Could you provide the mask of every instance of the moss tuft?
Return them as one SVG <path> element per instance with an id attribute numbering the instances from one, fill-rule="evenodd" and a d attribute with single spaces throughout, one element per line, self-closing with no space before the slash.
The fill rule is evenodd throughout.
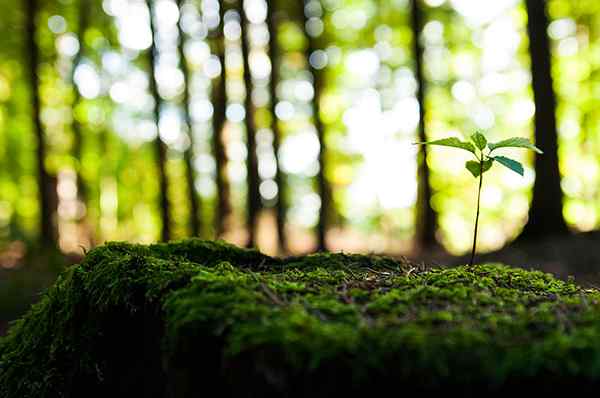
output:
<path id="1" fill-rule="evenodd" d="M 219 242 L 185 241 L 147 246 L 112 243 L 91 251 L 81 265 L 70 268 L 21 321 L 17 321 L 0 344 L 0 397 L 56 397 L 138 391 L 149 380 L 163 388 L 166 396 L 190 396 L 202 393 L 211 383 L 221 388 L 224 395 L 324 396 L 342 392 L 371 392 L 393 387 L 415 392 L 440 389 L 467 392 L 505 393 L 533 388 L 551 391 L 572 386 L 596 388 L 600 381 L 600 292 L 556 279 L 548 274 L 492 264 L 425 271 L 388 258 L 341 254 L 320 254 L 281 260 Z"/>

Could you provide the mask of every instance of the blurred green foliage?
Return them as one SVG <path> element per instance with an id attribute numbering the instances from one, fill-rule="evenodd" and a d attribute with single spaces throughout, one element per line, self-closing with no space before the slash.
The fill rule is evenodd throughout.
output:
<path id="1" fill-rule="evenodd" d="M 62 197 L 58 215 L 62 249 L 72 252 L 108 239 L 154 241 L 159 233 L 158 198 L 153 152 L 149 141 L 157 132 L 151 121 L 143 49 L 131 44 L 136 31 L 144 44 L 143 26 L 137 18 L 127 18 L 142 3 L 113 0 L 93 0 L 88 3 L 91 24 L 82 38 L 76 38 L 81 2 L 77 0 L 44 1 L 38 11 L 42 115 L 50 152 L 45 162 L 49 172 L 57 176 Z M 400 251 L 408 249 L 413 232 L 416 191 L 416 162 L 413 148 L 417 118 L 408 0 L 322 0 L 314 28 L 323 31 L 318 40 L 321 51 L 315 61 L 324 64 L 325 87 L 320 100 L 329 153 L 327 175 L 334 193 L 333 248 L 353 250 Z M 430 140 L 484 128 L 491 141 L 515 136 L 531 137 L 533 105 L 528 68 L 526 16 L 522 2 L 514 0 L 487 2 L 428 0 L 422 1 L 426 27 L 419 38 L 425 47 L 427 130 Z M 576 229 L 591 230 L 600 224 L 600 173 L 597 154 L 600 150 L 600 6 L 596 0 L 550 0 L 550 36 L 553 40 L 555 86 L 559 101 L 560 157 L 567 222 Z M 0 194 L 0 242 L 36 240 L 38 207 L 28 83 L 24 76 L 23 11 L 21 2 L 0 2 Z M 280 159 L 289 181 L 285 194 L 291 203 L 287 218 L 294 250 L 306 250 L 305 237 L 316 222 L 319 203 L 313 180 L 317 170 L 314 129 L 310 121 L 311 82 L 303 52 L 306 45 L 300 7 L 294 2 L 279 1 L 277 41 L 282 48 L 279 106 L 283 135 Z M 205 236 L 213 236 L 211 216 L 215 213 L 214 164 L 211 147 L 208 63 L 211 59 L 205 33 L 207 18 L 200 13 L 202 0 L 187 1 L 183 16 L 189 21 L 188 63 L 192 72 L 196 165 L 199 175 L 196 188 L 204 203 Z M 470 243 L 471 204 L 476 190 L 459 162 L 448 161 L 446 155 L 434 149 L 430 158 L 433 208 L 440 214 L 439 239 L 453 252 L 464 252 Z M 495 249 L 517 235 L 525 221 L 534 176 L 530 154 L 522 154 L 526 177 L 522 181 L 503 170 L 492 170 L 484 192 L 482 249 Z M 170 145 L 168 169 L 174 183 L 169 192 L 174 211 L 174 237 L 186 237 L 188 208 L 182 154 L 186 144 L 177 125 L 180 90 L 167 44 L 164 48 L 163 126 L 160 134 Z M 227 237 L 240 243 L 245 195 L 243 127 L 235 106 L 242 103 L 239 41 L 234 32 L 228 41 L 229 117 L 226 132 L 235 220 Z M 265 86 L 268 82 L 264 22 L 257 11 L 254 35 L 256 99 L 260 169 L 263 182 L 272 181 L 273 158 Z M 81 173 L 88 192 L 86 206 L 69 202 L 73 173 Z M 84 138 L 81 160 L 73 156 L 72 118 L 82 123 Z M 70 82 L 75 46 L 82 50 L 81 81 L 74 87 Z M 171 6 L 165 7 L 163 41 L 173 40 L 168 29 Z M 268 209 L 274 203 L 266 183 L 262 201 Z M 73 108 L 74 89 L 83 93 L 83 100 Z M 249 6 L 259 11 L 265 2 L 249 1 Z M 457 152 L 451 160 L 465 160 Z"/>

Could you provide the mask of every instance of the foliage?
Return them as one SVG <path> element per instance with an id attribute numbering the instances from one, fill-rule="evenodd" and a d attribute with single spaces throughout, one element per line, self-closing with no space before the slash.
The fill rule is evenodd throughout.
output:
<path id="1" fill-rule="evenodd" d="M 430 145 L 445 146 L 457 148 L 470 152 L 475 157 L 476 161 L 471 160 L 466 162 L 465 167 L 475 178 L 479 178 L 479 185 L 477 201 L 477 208 L 471 257 L 469 265 L 472 266 L 474 262 L 474 258 L 477 242 L 477 236 L 480 206 L 480 201 L 483 179 L 483 174 L 491 169 L 495 161 L 522 176 L 524 175 L 524 170 L 522 165 L 518 161 L 502 156 L 491 156 L 496 149 L 505 148 L 523 148 L 531 150 L 540 154 L 544 153 L 536 147 L 526 138 L 516 137 L 511 138 L 495 143 L 489 143 L 484 135 L 479 132 L 475 132 L 470 138 L 472 142 L 464 142 L 459 139 L 454 137 L 419 143 L 421 145 Z"/>
<path id="2" fill-rule="evenodd" d="M 158 236 L 157 190 L 153 151 L 148 143 L 157 131 L 151 120 L 143 50 L 126 47 L 136 37 L 146 44 L 142 2 L 120 2 L 72 0 L 39 2 L 38 19 L 43 120 L 49 147 L 47 170 L 60 178 L 61 187 L 70 187 L 72 173 L 81 173 L 87 192 L 86 204 L 63 204 L 57 218 L 64 241 L 71 241 L 68 252 L 109 238 L 150 242 Z M 323 29 L 318 39 L 327 56 L 321 105 L 329 148 L 327 176 L 333 190 L 333 227 L 390 239 L 392 249 L 413 236 L 414 159 L 405 144 L 415 140 L 414 78 L 408 1 L 330 0 L 313 3 L 314 25 Z M 427 58 L 425 63 L 427 131 L 445 133 L 457 130 L 485 129 L 499 142 L 507 131 L 520 136 L 530 135 L 532 110 L 523 1 L 491 8 L 480 2 L 451 1 L 421 2 L 425 27 L 421 37 Z M 561 169 L 565 177 L 565 215 L 570 225 L 591 230 L 598 224 L 598 99 L 598 6 L 596 0 L 552 0 L 548 2 L 558 107 Z M 0 33 L 5 39 L 0 47 L 0 242 L 37 239 L 36 161 L 30 117 L 30 91 L 25 74 L 26 58 L 23 49 L 24 3 L 0 3 Z M 305 57 L 306 40 L 299 2 L 265 2 L 278 5 L 278 41 L 281 48 L 281 83 L 278 90 L 280 108 L 281 160 L 290 183 L 282 190 L 290 204 L 286 220 L 293 231 L 315 225 L 315 146 L 310 107 L 312 90 Z M 187 22 L 193 102 L 198 195 L 202 197 L 208 235 L 214 211 L 214 157 L 210 147 L 210 111 L 210 91 L 211 81 L 206 72 L 214 60 L 214 31 L 202 33 L 200 26 L 214 26 L 214 11 L 204 12 L 197 1 L 183 1 L 181 14 Z M 433 152 L 429 161 L 442 241 L 451 252 L 461 252 L 469 247 L 467 184 L 456 169 L 443 167 L 447 159 Z M 509 176 L 488 175 L 503 204 L 485 211 L 486 223 L 502 225 L 504 232 L 495 239 L 482 237 L 481 246 L 488 249 L 502 245 L 516 235 L 524 222 L 531 180 L 515 186 Z M 184 178 L 183 153 L 187 142 L 181 127 L 181 87 L 165 89 L 164 126 L 169 142 L 168 172 L 174 182 Z M 235 117 L 228 121 L 227 152 L 231 156 L 233 217 L 243 218 L 244 187 L 241 122 Z M 268 78 L 261 74 L 257 80 L 257 111 L 262 147 L 259 161 L 267 188 L 272 183 L 273 150 L 268 129 L 273 116 L 268 110 L 264 91 Z M 188 236 L 186 185 L 174 183 L 169 191 L 176 237 Z M 228 43 L 232 57 L 225 71 L 232 82 L 229 103 L 235 109 L 243 100 L 237 38 Z M 177 35 L 165 33 L 165 75 L 160 81 L 180 82 L 180 69 L 169 40 Z M 73 55 L 74 42 L 83 50 L 82 84 L 72 85 L 71 76 L 77 57 Z M 80 159 L 74 151 L 73 119 L 81 124 L 84 142 Z M 175 0 L 159 1 L 165 8 L 166 33 L 173 28 Z M 87 3 L 90 18 L 88 30 L 79 38 L 80 8 Z M 253 51 L 264 61 L 267 44 L 263 35 L 256 35 Z M 401 190 L 390 189 L 389 181 L 400 179 Z M 83 236 L 82 229 L 94 239 L 71 242 Z M 76 90 L 87 95 L 74 105 Z M 73 194 L 62 188 L 64 203 Z M 273 206 L 273 199 L 262 198 L 266 207 Z M 529 159 L 519 159 L 528 169 Z"/>
<path id="3" fill-rule="evenodd" d="M 546 391 L 573 383 L 583 389 L 600 382 L 600 292 L 541 273 L 492 264 L 427 270 L 390 259 L 360 255 L 322 254 L 281 260 L 218 242 L 188 240 L 175 243 L 147 246 L 114 243 L 92 250 L 81 265 L 70 268 L 27 315 L 14 324 L 7 337 L 0 341 L 0 396 L 8 398 L 28 396 L 53 397 L 99 392 L 116 394 L 125 376 L 136 389 L 136 381 L 172 383 L 197 394 L 213 384 L 233 395 L 253 391 L 271 395 L 312 393 L 320 397 L 335 391 L 378 391 L 393 386 L 411 391 L 446 389 L 465 392 L 472 388 L 493 392 L 529 390 L 531 386 Z"/>
<path id="4" fill-rule="evenodd" d="M 500 148 L 523 148 L 532 150 L 540 154 L 544 154 L 541 150 L 531 143 L 528 139 L 520 137 L 515 137 L 495 143 L 488 143 L 487 138 L 481 133 L 477 132 L 470 137 L 472 142 L 464 142 L 455 137 L 420 143 L 422 145 L 432 145 L 453 147 L 465 150 L 473 154 L 477 161 L 467 161 L 465 165 L 467 169 L 475 178 L 479 177 L 490 169 L 495 161 L 522 176 L 524 172 L 523 167 L 520 162 L 503 156 L 492 156 L 493 151 Z"/>

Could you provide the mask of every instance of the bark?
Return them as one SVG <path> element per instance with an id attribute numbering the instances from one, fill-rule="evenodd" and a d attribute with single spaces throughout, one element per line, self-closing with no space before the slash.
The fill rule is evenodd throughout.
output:
<path id="1" fill-rule="evenodd" d="M 227 171 L 227 157 L 223 134 L 226 118 L 227 97 L 226 86 L 227 82 L 225 58 L 225 39 L 223 31 L 224 23 L 224 16 L 226 9 L 225 2 L 220 0 L 220 17 L 221 21 L 218 31 L 217 36 L 213 41 L 213 51 L 219 58 L 222 68 L 220 76 L 213 81 L 212 96 L 212 102 L 214 110 L 212 122 L 213 124 L 213 150 L 215 158 L 216 170 L 217 204 L 216 208 L 215 223 L 216 236 L 219 237 L 225 232 L 226 226 L 226 221 L 231 212 L 230 197 L 230 189 Z"/>
<path id="2" fill-rule="evenodd" d="M 535 166 L 536 178 L 533 189 L 533 196 L 529 212 L 529 219 L 519 239 L 524 240 L 538 239 L 545 236 L 566 234 L 568 230 L 563 215 L 562 189 L 560 185 L 561 179 L 559 169 L 556 118 L 556 102 L 552 79 L 550 43 L 547 35 L 548 19 L 545 6 L 547 1 L 539 0 L 526 0 L 526 5 L 528 17 L 528 28 L 530 47 L 532 83 L 536 110 L 534 119 L 536 144 L 545 154 L 535 157 Z"/>
<path id="3" fill-rule="evenodd" d="M 286 190 L 286 183 L 285 176 L 281 168 L 281 163 L 279 159 L 279 151 L 282 133 L 278 121 L 275 110 L 277 103 L 277 86 L 280 80 L 279 71 L 281 58 L 279 46 L 277 40 L 276 1 L 274 0 L 268 5 L 267 22 L 269 33 L 269 55 L 272 65 L 270 88 L 272 122 L 271 127 L 273 134 L 273 148 L 277 166 L 275 179 L 278 189 L 277 203 L 275 204 L 278 239 L 279 247 L 282 252 L 288 252 L 288 246 L 287 237 L 285 229 L 285 222 L 287 207 L 285 192 Z"/>
<path id="4" fill-rule="evenodd" d="M 258 217 L 261 205 L 261 200 L 259 190 L 258 160 L 256 152 L 256 127 L 254 117 L 254 108 L 252 98 L 253 85 L 249 62 L 250 48 L 250 44 L 248 32 L 248 19 L 245 12 L 243 0 L 239 0 L 238 5 L 241 18 L 242 35 L 241 35 L 243 59 L 244 59 L 244 81 L 246 94 L 245 103 L 246 115 L 245 120 L 247 136 L 247 181 L 248 185 L 247 200 L 247 226 L 249 234 L 247 245 L 249 247 L 255 246 L 256 240 L 256 232 Z"/>
<path id="5" fill-rule="evenodd" d="M 324 84 L 322 71 L 315 68 L 308 61 L 310 57 L 317 49 L 317 40 L 306 32 L 307 46 L 305 56 L 307 60 L 309 69 L 312 74 L 313 78 L 314 98 L 312 102 L 313 123 L 317 132 L 320 147 L 318 156 L 319 170 L 317 177 L 317 182 L 318 192 L 320 196 L 321 202 L 317 227 L 317 251 L 327 251 L 326 236 L 330 214 L 331 198 L 331 190 L 328 182 L 326 178 L 326 171 L 327 147 L 325 137 L 325 129 L 320 114 L 320 99 Z M 308 17 L 303 9 L 304 22 L 305 26 L 308 21 Z M 311 0 L 305 0 L 304 5 L 308 4 Z"/>
<path id="6" fill-rule="evenodd" d="M 37 177 L 40 212 L 39 211 L 40 244 L 44 247 L 56 247 L 58 236 L 55 217 L 57 204 L 55 179 L 50 176 L 45 167 L 47 148 L 44 131 L 41 119 L 41 104 L 39 88 L 40 80 L 38 69 L 40 58 L 40 50 L 36 41 L 37 33 L 37 11 L 41 4 L 36 0 L 25 0 L 25 48 L 28 61 L 27 70 L 27 77 L 29 81 L 31 92 L 31 113 L 36 143 L 36 157 Z"/>
<path id="7" fill-rule="evenodd" d="M 157 128 L 157 136 L 153 143 L 156 155 L 157 168 L 159 181 L 160 208 L 161 222 L 161 241 L 169 241 L 171 237 L 171 225 L 170 206 L 168 198 L 168 190 L 169 184 L 166 164 L 167 160 L 167 146 L 160 138 L 159 132 L 160 110 L 162 100 L 159 93 L 155 73 L 156 60 L 158 57 L 158 51 L 156 47 L 156 32 L 154 20 L 154 5 L 153 0 L 147 0 L 147 4 L 150 12 L 150 25 L 153 39 L 148 55 L 149 70 L 150 78 L 149 80 L 150 92 L 154 100 L 154 107 L 153 112 L 155 121 Z"/>
<path id="8" fill-rule="evenodd" d="M 180 18 L 178 25 L 179 40 L 178 43 L 178 50 L 180 61 L 180 67 L 184 77 L 184 81 L 185 89 L 183 95 L 182 104 L 184 119 L 184 123 L 187 131 L 189 142 L 189 146 L 184 153 L 185 174 L 190 210 L 190 215 L 189 226 L 192 236 L 200 236 L 202 232 L 201 211 L 201 202 L 195 188 L 196 175 L 193 162 L 194 154 L 194 146 L 193 125 L 190 114 L 190 100 L 191 96 L 190 87 L 190 74 L 184 49 L 186 43 L 184 31 L 182 25 L 182 18 Z M 184 2 L 183 0 L 177 0 L 177 4 L 180 10 Z"/>
<path id="9" fill-rule="evenodd" d="M 431 205 L 432 189 L 429 180 L 430 171 L 427 162 L 428 148 L 424 145 L 419 145 L 418 162 L 418 187 L 416 219 L 416 243 L 419 248 L 429 248 L 437 244 L 435 236 L 436 223 L 436 214 Z M 411 0 L 411 27 L 413 35 L 413 55 L 415 67 L 414 71 L 418 86 L 417 93 L 416 93 L 420 111 L 420 117 L 418 127 L 418 142 L 426 142 L 426 110 L 425 103 L 426 83 L 424 75 L 424 49 L 419 39 L 424 26 L 422 11 L 419 4 L 419 0 Z"/>
<path id="10" fill-rule="evenodd" d="M 87 199 L 87 189 L 82 174 L 82 158 L 83 136 L 83 127 L 75 113 L 76 108 L 81 104 L 82 98 L 78 88 L 75 85 L 74 90 L 73 113 L 72 127 L 73 137 L 73 155 L 77 162 L 76 173 L 76 179 L 78 198 L 82 203 L 86 203 Z M 79 23 L 77 35 L 80 46 L 79 50 L 73 60 L 73 68 L 71 78 L 74 85 L 75 77 L 76 68 L 80 65 L 85 49 L 85 33 L 89 26 L 90 8 L 90 4 L 89 0 L 80 0 L 79 5 Z"/>

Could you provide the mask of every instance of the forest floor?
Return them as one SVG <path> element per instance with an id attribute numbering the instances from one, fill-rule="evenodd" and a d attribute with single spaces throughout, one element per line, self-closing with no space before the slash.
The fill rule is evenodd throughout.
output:
<path id="1" fill-rule="evenodd" d="M 82 258 L 81 256 L 67 256 L 58 252 L 51 252 L 33 251 L 26 253 L 20 244 L 10 244 L 7 249 L 0 253 L 0 337 L 5 334 L 11 321 L 18 318 L 27 311 L 30 305 L 38 301 L 42 292 L 54 283 L 60 271 L 69 265 L 78 263 Z"/>

